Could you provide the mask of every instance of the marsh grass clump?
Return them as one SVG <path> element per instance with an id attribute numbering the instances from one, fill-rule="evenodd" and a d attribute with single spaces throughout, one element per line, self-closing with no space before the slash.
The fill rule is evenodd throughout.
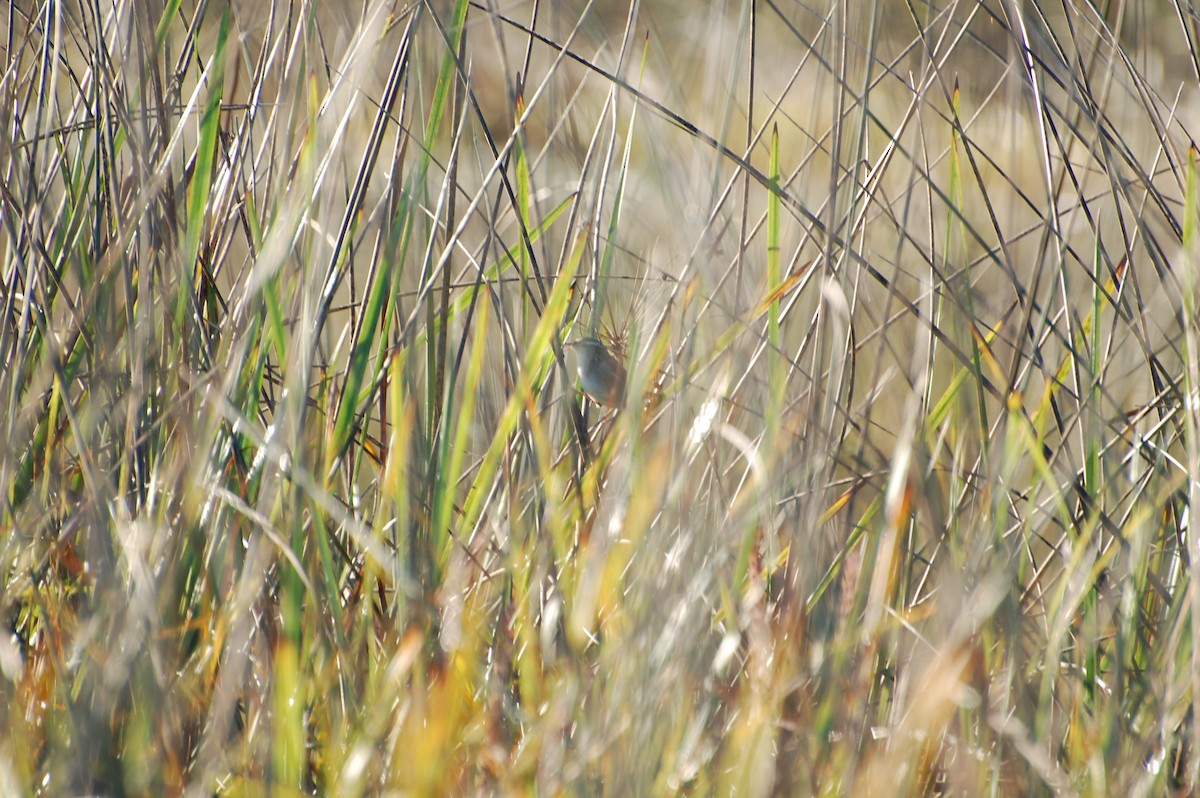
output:
<path id="1" fill-rule="evenodd" d="M 1200 69 L 1191 17 L 1151 3 L 804 4 L 390 2 L 13 4 L 4 16 L 0 96 L 0 532 L 0 794 L 1156 795 L 1192 793 L 1200 785 L 1196 561 L 1200 474 L 1196 108 Z M 621 340 L 620 365 L 581 384 L 563 344 L 595 339 L 603 329 Z"/>

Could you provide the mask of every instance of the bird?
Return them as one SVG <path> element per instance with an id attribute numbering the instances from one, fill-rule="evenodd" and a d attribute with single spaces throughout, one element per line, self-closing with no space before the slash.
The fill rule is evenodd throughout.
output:
<path id="1" fill-rule="evenodd" d="M 623 356 L 595 337 L 585 337 L 569 343 L 563 347 L 574 352 L 576 370 L 583 392 L 593 401 L 602 406 L 609 407 L 618 407 L 623 403 L 626 379 L 626 369 L 622 362 Z"/>

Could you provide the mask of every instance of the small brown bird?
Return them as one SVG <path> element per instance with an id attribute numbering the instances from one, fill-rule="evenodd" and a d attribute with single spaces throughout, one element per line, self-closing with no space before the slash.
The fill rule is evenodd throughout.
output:
<path id="1" fill-rule="evenodd" d="M 626 370 L 622 362 L 623 358 L 612 350 L 603 342 L 593 337 L 587 337 L 568 343 L 563 347 L 574 352 L 577 373 L 583 392 L 597 404 L 608 407 L 619 407 L 624 401 Z"/>

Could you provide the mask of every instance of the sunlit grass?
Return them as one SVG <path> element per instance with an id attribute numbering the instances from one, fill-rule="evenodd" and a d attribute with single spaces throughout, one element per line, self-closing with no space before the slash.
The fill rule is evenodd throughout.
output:
<path id="1" fill-rule="evenodd" d="M 1200 511 L 1200 340 L 1197 336 L 1196 56 L 1190 18 L 1148 1 L 1097 9 L 1010 3 L 949 6 L 640 3 L 455 3 L 53 4 L 6 14 L 0 148 L 2 597 L 9 633 L 0 638 L 0 794 L 1159 795 L 1196 789 L 1200 661 L 1191 516 Z M 562 344 L 604 332 L 622 339 L 630 376 L 620 409 L 597 408 L 577 390 Z"/>

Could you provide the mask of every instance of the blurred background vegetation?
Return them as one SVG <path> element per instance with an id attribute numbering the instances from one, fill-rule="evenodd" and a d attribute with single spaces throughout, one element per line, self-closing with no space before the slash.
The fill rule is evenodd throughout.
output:
<path id="1" fill-rule="evenodd" d="M 6 3 L 0 16 L 0 486 L 0 695 L 0 793 L 7 795 L 677 795 L 1190 795 L 1200 782 L 1200 637 L 1192 512 L 1200 512 L 1200 378 L 1196 164 L 1200 15 L 1179 0 L 1092 3 L 763 1 L 115 2 Z M 582 396 L 562 343 L 599 333 L 622 346 L 630 376 L 621 408 L 599 408 Z"/>

